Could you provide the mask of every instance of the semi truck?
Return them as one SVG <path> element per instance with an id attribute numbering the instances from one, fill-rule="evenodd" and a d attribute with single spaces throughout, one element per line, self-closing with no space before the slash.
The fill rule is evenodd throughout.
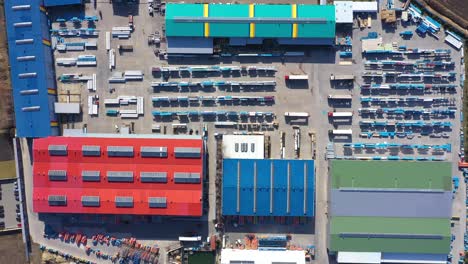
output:
<path id="1" fill-rule="evenodd" d="M 340 130 L 329 130 L 328 132 L 330 136 L 352 136 L 352 130 L 350 129 L 342 129 Z"/>

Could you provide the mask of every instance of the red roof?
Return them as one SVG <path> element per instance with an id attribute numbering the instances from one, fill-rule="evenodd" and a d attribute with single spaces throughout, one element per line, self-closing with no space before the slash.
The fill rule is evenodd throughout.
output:
<path id="1" fill-rule="evenodd" d="M 124 138 L 88 137 L 49 137 L 34 140 L 33 151 L 33 187 L 33 206 L 35 212 L 44 213 L 75 213 L 108 214 L 170 215 L 179 216 L 202 216 L 203 154 L 203 142 L 201 138 L 186 139 L 172 138 L 146 138 L 132 137 Z M 140 172 L 167 172 L 167 183 L 146 183 L 141 181 Z M 133 157 L 108 157 L 107 146 L 116 146 L 133 147 Z M 108 171 L 124 171 L 133 173 L 133 182 L 110 182 L 106 175 Z M 167 147 L 167 157 L 141 157 L 140 147 Z M 175 147 L 198 148 L 201 154 L 199 158 L 176 158 L 174 152 Z M 174 172 L 199 174 L 201 180 L 197 183 L 174 183 Z M 133 197 L 133 207 L 129 208 L 116 207 L 115 200 L 116 196 Z M 91 157 L 83 156 L 82 149 L 83 145 L 90 146 L 100 146 L 100 157 Z M 166 197 L 166 208 L 150 208 L 148 202 L 149 197 Z M 82 171 L 100 171 L 100 182 L 82 181 Z M 95 207 L 83 206 L 81 200 L 82 196 L 99 196 L 100 204 Z M 66 146 L 66 156 L 50 156 L 49 151 L 49 145 L 58 146 L 56 145 Z M 49 170 L 66 171 L 66 181 L 49 180 Z M 66 205 L 60 206 L 49 205 L 49 195 L 55 196 L 60 195 L 66 196 Z"/>

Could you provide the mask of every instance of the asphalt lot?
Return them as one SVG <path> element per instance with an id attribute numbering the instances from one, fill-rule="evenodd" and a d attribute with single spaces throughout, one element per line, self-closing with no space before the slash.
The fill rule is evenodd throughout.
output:
<path id="1" fill-rule="evenodd" d="M 384 43 L 398 42 L 411 48 L 451 48 L 441 40 L 437 41 L 431 37 L 420 38 L 416 35 L 410 40 L 403 41 L 395 32 L 406 30 L 414 30 L 414 25 L 403 29 L 400 25 L 394 31 L 382 29 L 380 22 L 374 19 L 371 28 L 363 29 L 353 28 L 353 64 L 348 66 L 338 65 L 339 59 L 336 50 L 331 48 L 312 47 L 296 50 L 306 52 L 306 56 L 299 58 L 283 58 L 215 59 L 199 58 L 195 61 L 191 58 L 172 60 L 160 60 L 154 55 L 153 48 L 147 45 L 148 34 L 162 30 L 163 18 L 159 16 L 149 17 L 144 3 L 134 8 L 128 8 L 114 4 L 99 2 L 95 9 L 92 4 L 87 4 L 83 14 L 98 16 L 100 10 L 103 19 L 95 23 L 100 35 L 96 39 L 99 49 L 80 52 L 55 53 L 55 57 L 75 57 L 82 54 L 96 55 L 98 63 L 97 67 L 56 67 L 57 76 L 64 73 L 76 73 L 86 75 L 97 74 L 97 93 L 89 92 L 84 84 L 65 84 L 58 82 L 60 96 L 71 92 L 73 100 L 81 101 L 83 116 L 64 124 L 64 128 L 81 128 L 86 125 L 89 133 L 115 133 L 116 128 L 134 123 L 134 133 L 152 133 L 151 124 L 167 126 L 167 133 L 172 135 L 171 122 L 183 123 L 179 120 L 162 121 L 153 117 L 150 111 L 269 111 L 275 113 L 278 129 L 249 130 L 244 128 L 239 130 L 260 132 L 270 137 L 271 147 L 271 158 L 280 158 L 280 131 L 286 134 L 286 158 L 294 158 L 293 125 L 286 123 L 283 112 L 307 112 L 311 115 L 306 122 L 298 125 L 301 129 L 301 158 L 308 159 L 312 157 L 311 140 L 307 133 L 314 132 L 316 139 L 316 207 L 315 228 L 306 226 L 298 235 L 292 234 L 293 242 L 301 246 L 313 244 L 317 247 L 316 263 L 328 263 L 327 246 L 327 211 L 328 163 L 325 159 L 325 148 L 329 141 L 328 130 L 333 128 L 328 119 L 327 113 L 334 110 L 328 103 L 328 94 L 349 94 L 353 96 L 351 108 L 334 108 L 340 111 L 351 111 L 355 112 L 351 125 L 339 126 L 340 129 L 353 128 L 352 142 L 380 142 L 381 139 L 367 139 L 359 138 L 361 117 L 357 116 L 357 109 L 362 107 L 359 99 L 361 95 L 358 85 L 363 83 L 361 75 L 364 70 L 360 39 L 372 31 L 378 32 Z M 151 66 L 175 66 L 202 65 L 237 66 L 274 66 L 277 70 L 274 77 L 253 77 L 245 76 L 224 78 L 218 77 L 205 78 L 212 80 L 234 80 L 239 81 L 274 80 L 277 84 L 274 91 L 230 92 L 217 90 L 209 91 L 155 93 L 150 86 L 151 81 L 161 81 L 151 75 Z M 208 213 L 199 221 L 178 221 L 168 228 L 157 225 L 144 225 L 136 224 L 123 226 L 91 227 L 85 225 L 73 224 L 75 228 L 84 233 L 107 232 L 119 237 L 134 236 L 148 243 L 157 243 L 162 249 L 175 243 L 180 232 L 191 232 L 199 229 L 199 234 L 205 236 L 214 233 L 215 206 L 215 175 L 216 161 L 212 157 L 208 168 L 209 198 Z M 244 95 L 253 96 L 275 96 L 275 101 L 273 105 L 237 106 L 233 105 L 217 106 L 155 106 L 151 101 L 152 96 L 189 96 L 187 95 L 208 96 Z M 88 95 L 99 95 L 100 101 L 120 96 L 143 96 L 145 101 L 144 109 L 145 114 L 137 119 L 122 119 L 118 117 L 106 116 L 106 107 L 101 102 L 98 117 L 92 117 L 88 115 L 87 103 Z M 31 168 L 25 168 L 27 205 L 32 238 L 35 242 L 49 246 L 63 248 L 75 255 L 97 261 L 93 256 L 87 257 L 82 250 L 73 245 L 64 245 L 61 241 L 47 240 L 42 237 L 44 223 L 32 210 L 32 183 Z M 112 39 L 111 45 L 113 49 L 117 49 L 117 45 L 131 44 L 135 47 L 132 53 L 116 53 L 116 69 L 110 71 L 108 67 L 108 56 L 105 46 L 105 32 L 110 31 L 113 26 L 127 26 L 129 9 L 134 16 L 135 29 L 128 40 Z M 442 138 L 416 137 L 412 139 L 395 139 L 391 142 L 425 144 L 435 144 L 452 143 L 452 152 L 443 154 L 447 161 L 456 161 L 459 147 L 459 111 L 450 121 L 454 124 L 449 139 Z M 206 125 L 208 132 L 208 151 L 211 157 L 216 154 L 215 133 L 231 133 L 238 130 L 230 128 L 215 128 L 213 122 L 199 121 L 187 122 L 188 130 L 199 131 Z M 140 70 L 144 72 L 144 80 L 129 82 L 122 84 L 109 84 L 108 79 L 116 71 L 122 72 L 126 70 Z M 353 74 L 358 77 L 352 90 L 332 89 L 329 79 L 331 74 Z M 465 185 L 462 180 L 454 204 L 454 213 L 461 216 L 460 223 L 465 223 Z M 306 87 L 294 88 L 285 84 L 284 75 L 297 74 L 306 74 L 310 77 Z M 463 248 L 464 225 L 456 225 L 454 229 L 457 239 L 454 243 L 454 256 Z M 250 230 L 229 230 L 228 235 L 232 241 L 243 237 L 245 233 L 260 231 L 253 226 Z M 59 218 L 47 219 L 58 229 L 73 229 Z M 452 61 L 455 61 L 455 71 L 460 73 L 460 54 L 452 49 Z M 429 95 L 432 96 L 450 96 L 460 110 L 460 90 L 455 95 Z M 203 81 L 203 78 L 177 78 L 170 81 Z M 66 41 L 82 41 L 82 38 L 67 38 Z M 453 175 L 460 175 L 454 162 Z M 26 154 L 23 164 L 31 164 Z M 63 13 L 53 13 L 53 17 L 61 17 Z M 339 152 L 341 143 L 337 143 L 336 148 Z M 29 153 L 22 144 L 23 153 Z M 58 26 L 55 22 L 53 28 Z"/>
<path id="2" fill-rule="evenodd" d="M 8 183 L 4 183 L 0 184 L 1 195 L 0 204 L 4 209 L 4 211 L 0 213 L 0 221 L 5 223 L 5 229 L 12 228 L 18 228 L 18 224 L 22 222 L 17 220 L 18 217 L 16 206 L 19 204 L 15 197 L 15 186 L 13 181 Z"/>

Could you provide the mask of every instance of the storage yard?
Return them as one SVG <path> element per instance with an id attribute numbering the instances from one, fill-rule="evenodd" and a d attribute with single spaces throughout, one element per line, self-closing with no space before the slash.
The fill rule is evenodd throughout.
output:
<path id="1" fill-rule="evenodd" d="M 437 252 L 432 261 L 457 263 L 465 249 L 466 185 L 457 166 L 462 151 L 461 116 L 462 74 L 464 70 L 462 40 L 456 32 L 445 31 L 437 21 L 427 16 L 416 6 L 397 1 L 363 2 L 343 2 L 325 6 L 302 4 L 237 4 L 115 3 L 97 1 L 72 8 L 47 6 L 47 17 L 51 23 L 48 35 L 34 40 L 9 38 L 11 60 L 25 67 L 12 70 L 12 84 L 26 88 L 14 90 L 15 104 L 18 136 L 38 139 L 22 142 L 23 186 L 26 191 L 27 219 L 32 239 L 50 254 L 102 263 L 120 260 L 159 263 L 195 261 L 194 250 L 216 250 L 220 261 L 261 259 L 263 250 L 284 250 L 299 263 L 344 263 L 356 257 L 360 263 L 411 258 L 421 261 L 421 254 Z M 400 234 L 399 239 L 418 239 L 422 244 L 409 249 L 391 242 L 382 233 Z M 35 55 L 28 55 L 24 46 L 38 40 L 54 53 L 51 61 L 43 49 L 33 49 Z M 28 27 L 27 21 L 8 14 L 13 24 L 9 36 L 18 28 Z M 413 232 L 387 220 L 394 216 L 410 227 L 427 226 Z M 6 6 L 16 12 L 25 12 L 29 8 Z M 366 260 L 360 252 L 377 252 Z M 389 200 L 400 202 L 398 211 Z M 432 212 L 428 201 L 439 206 Z M 33 70 L 41 61 L 45 67 Z M 363 242 L 371 237 L 376 243 Z"/>

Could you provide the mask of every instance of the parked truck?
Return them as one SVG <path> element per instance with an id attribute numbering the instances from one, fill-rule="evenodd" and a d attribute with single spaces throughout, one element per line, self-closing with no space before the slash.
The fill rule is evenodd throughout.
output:
<path id="1" fill-rule="evenodd" d="M 133 45 L 128 45 L 129 44 L 125 45 L 118 45 L 118 49 L 120 52 L 124 51 L 128 51 L 132 52 L 133 50 Z"/>

